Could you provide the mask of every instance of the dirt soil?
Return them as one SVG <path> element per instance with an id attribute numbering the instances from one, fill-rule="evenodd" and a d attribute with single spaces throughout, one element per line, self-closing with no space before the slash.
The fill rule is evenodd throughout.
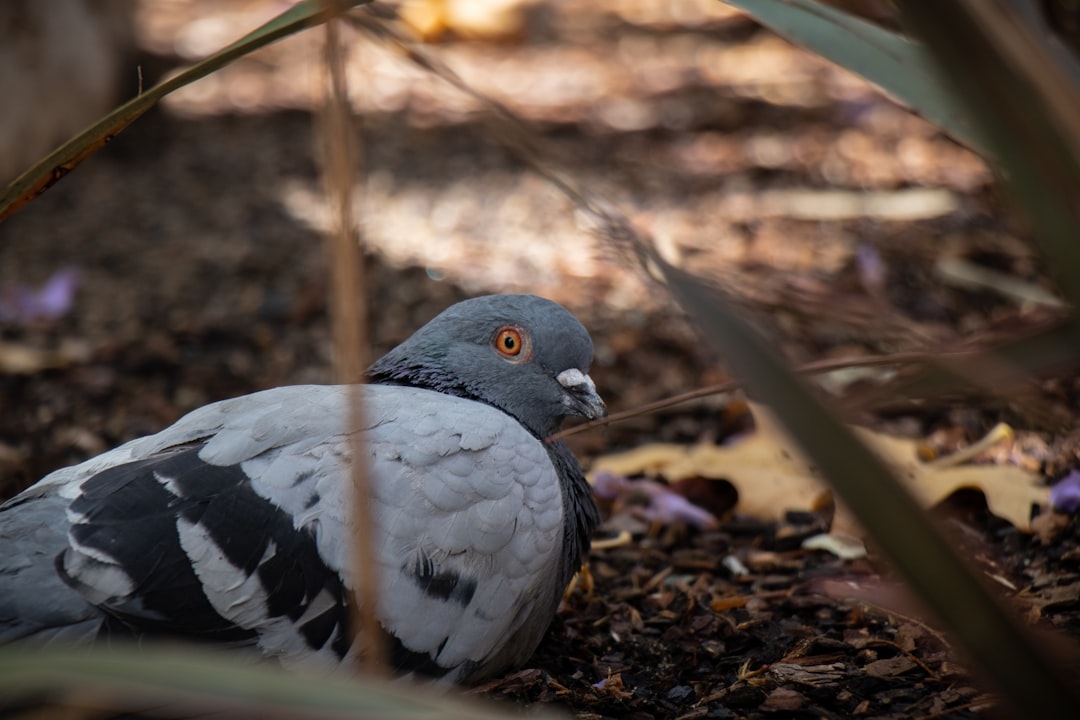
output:
<path id="1" fill-rule="evenodd" d="M 428 49 L 478 89 L 500 99 L 532 128 L 555 163 L 620 206 L 656 236 L 667 258 L 725 283 L 793 362 L 907 350 L 933 351 L 1043 321 L 1055 312 L 993 289 L 950 281 L 944 258 L 1004 272 L 1043 294 L 1053 287 L 988 168 L 974 155 L 864 82 L 783 41 L 717 2 L 549 2 L 526 5 L 494 27 L 478 28 L 443 12 L 456 3 L 415 3 L 415 21 L 433 37 Z M 51 471 L 159 429 L 206 402 L 277 385 L 331 381 L 333 360 L 327 311 L 326 200 L 321 185 L 316 108 L 320 90 L 320 33 L 311 33 L 280 43 L 179 94 L 143 118 L 62 182 L 0 227 L 0 294 L 43 284 L 60 269 L 73 268 L 80 284 L 71 310 L 54 319 L 3 320 L 0 328 L 0 496 L 7 497 Z M 737 504 L 711 532 L 680 526 L 637 528 L 630 544 L 592 551 L 592 587 L 576 586 L 530 665 L 475 691 L 522 705 L 555 704 L 583 718 L 887 717 L 966 718 L 985 716 L 992 703 L 938 631 L 902 607 L 888 569 L 874 556 L 853 561 L 799 548 L 802 539 L 821 529 L 819 518 L 796 513 L 774 524 L 741 515 Z M 724 380 L 720 359 L 658 285 L 593 239 L 570 202 L 496 141 L 484 109 L 369 36 L 349 32 L 348 70 L 361 147 L 357 199 L 365 242 L 373 354 L 384 352 L 450 303 L 482 292 L 535 292 L 563 302 L 590 328 L 598 348 L 593 376 L 612 410 L 622 410 Z M 963 496 L 936 510 L 947 530 L 1032 623 L 1080 641 L 1080 525 L 1062 516 L 1042 537 L 1025 535 L 989 515 L 979 497 Z M 1025 444 L 1024 456 L 1053 480 L 1076 466 L 1076 378 L 1059 375 L 1038 390 L 1038 414 L 1008 399 L 982 397 L 877 406 L 857 419 L 948 451 L 976 440 L 998 421 L 1009 421 Z M 281 2 L 144 1 L 135 14 L 144 82 L 220 46 L 282 10 Z M 721 442 L 746 425 L 724 398 L 710 398 L 577 435 L 571 441 L 582 460 L 649 442 Z M 890 597 L 880 604 L 848 590 L 862 584 Z"/>

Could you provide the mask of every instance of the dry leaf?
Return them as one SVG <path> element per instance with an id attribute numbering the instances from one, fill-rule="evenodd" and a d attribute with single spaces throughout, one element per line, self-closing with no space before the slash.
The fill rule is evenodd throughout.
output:
<path id="1" fill-rule="evenodd" d="M 863 669 L 864 673 L 872 677 L 884 679 L 890 678 L 907 672 L 917 667 L 916 663 L 909 658 L 903 655 L 879 660 L 868 663 Z"/>
<path id="2" fill-rule="evenodd" d="M 781 687 L 771 691 L 759 708 L 762 712 L 791 713 L 796 712 L 804 708 L 808 701 L 804 695 L 795 690 L 787 688 Z"/>
<path id="3" fill-rule="evenodd" d="M 496 40 L 511 39 L 522 34 L 526 20 L 526 3 L 521 0 L 411 0 L 402 4 L 399 11 L 401 19 L 424 40 L 437 40 L 449 31 L 460 37 L 477 40 Z"/>
<path id="4" fill-rule="evenodd" d="M 16 342 L 0 341 L 0 374 L 19 375 L 29 375 L 47 370 L 62 369 L 74 364 L 84 362 L 91 356 L 91 350 L 85 343 L 75 340 L 65 340 L 57 348 L 44 348 Z"/>
<path id="5" fill-rule="evenodd" d="M 605 472 L 623 476 L 643 475 L 664 478 L 672 483 L 693 477 L 729 480 L 739 492 L 738 508 L 740 512 L 767 520 L 780 520 L 787 510 L 826 510 L 832 502 L 831 493 L 825 485 L 809 476 L 806 466 L 795 454 L 780 447 L 764 434 L 756 431 L 753 435 L 730 446 L 659 444 L 651 444 L 626 452 L 597 458 L 592 466 L 589 478 Z"/>
<path id="6" fill-rule="evenodd" d="M 597 458 L 591 469 L 590 479 L 600 472 L 610 472 L 625 476 L 642 475 L 663 477 L 670 483 L 694 476 L 728 480 L 739 492 L 738 511 L 766 520 L 781 520 L 787 511 L 826 511 L 833 505 L 832 492 L 784 435 L 768 410 L 751 404 L 758 429 L 750 436 L 729 446 L 652 444 L 624 453 Z M 959 489 L 972 488 L 983 492 L 990 512 L 1008 521 L 1020 530 L 1030 532 L 1033 506 L 1048 507 L 1049 489 L 1038 474 L 1008 465 L 948 465 L 924 463 L 919 459 L 917 442 L 855 428 L 858 437 L 892 466 L 897 476 L 925 507 L 932 507 Z M 857 524 L 848 511 L 839 506 L 833 518 L 832 531 L 861 534 Z"/>
<path id="7" fill-rule="evenodd" d="M 866 546 L 861 539 L 841 532 L 832 532 L 815 535 L 803 541 L 801 548 L 809 550 L 821 550 L 829 552 L 841 559 L 857 559 L 867 556 Z"/>

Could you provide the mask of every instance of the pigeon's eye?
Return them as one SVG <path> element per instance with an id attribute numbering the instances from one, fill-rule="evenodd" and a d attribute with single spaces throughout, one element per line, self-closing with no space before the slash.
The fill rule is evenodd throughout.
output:
<path id="1" fill-rule="evenodd" d="M 525 339 L 521 330 L 514 327 L 505 327 L 499 331 L 495 338 L 494 345 L 496 350 L 502 355 L 510 359 L 521 359 L 521 355 L 525 347 Z"/>

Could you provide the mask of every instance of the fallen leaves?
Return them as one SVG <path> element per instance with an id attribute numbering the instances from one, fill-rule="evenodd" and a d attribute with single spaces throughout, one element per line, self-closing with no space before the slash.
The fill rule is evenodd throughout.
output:
<path id="1" fill-rule="evenodd" d="M 461 38 L 491 40 L 506 40 L 515 38 L 525 32 L 527 19 L 525 3 L 520 0 L 470 0 L 466 2 L 459 0 L 421 0 L 402 4 L 399 17 L 419 36 L 428 41 L 438 40 L 449 32 Z"/>
<path id="2" fill-rule="evenodd" d="M 787 439 L 767 408 L 751 405 L 757 426 L 752 435 L 727 446 L 705 445 L 651 444 L 623 453 L 597 458 L 591 467 L 590 480 L 600 479 L 605 488 L 621 487 L 623 493 L 635 492 L 635 483 L 625 483 L 627 476 L 663 477 L 671 485 L 694 478 L 726 480 L 738 490 L 738 511 L 765 521 L 781 521 L 790 511 L 808 511 L 832 516 L 832 532 L 861 535 L 857 522 L 842 505 L 835 503 L 832 492 L 798 450 Z M 1040 510 L 1049 506 L 1049 491 L 1039 474 L 1011 465 L 971 465 L 968 452 L 928 462 L 922 459 L 918 441 L 894 437 L 856 427 L 859 438 L 888 462 L 897 477 L 926 508 L 933 507 L 961 489 L 976 489 L 984 495 L 989 511 L 1024 532 L 1032 532 L 1031 518 Z M 1001 425 L 978 447 L 1010 440 L 1011 432 Z M 612 477 L 622 478 L 624 484 L 613 482 Z"/>
<path id="3" fill-rule="evenodd" d="M 91 350 L 86 343 L 76 339 L 65 338 L 55 347 L 41 347 L 30 344 L 10 341 L 0 341 L 0 374 L 19 375 L 30 375 L 44 371 L 62 369 L 87 361 L 91 356 Z"/>
<path id="4" fill-rule="evenodd" d="M 874 661 L 869 663 L 863 667 L 863 672 L 872 677 L 881 678 L 888 678 L 905 673 L 917 667 L 916 663 L 907 657 L 903 655 Z"/>

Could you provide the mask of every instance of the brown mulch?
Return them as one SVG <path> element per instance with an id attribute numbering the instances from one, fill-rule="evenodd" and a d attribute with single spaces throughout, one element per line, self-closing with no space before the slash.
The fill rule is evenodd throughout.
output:
<path id="1" fill-rule="evenodd" d="M 520 701 L 562 704 L 581 717 L 658 718 L 718 718 L 783 716 L 829 718 L 864 717 L 981 717 L 994 702 L 974 681 L 938 630 L 919 619 L 914 604 L 910 614 L 889 610 L 865 599 L 875 587 L 877 597 L 894 608 L 910 603 L 898 586 L 880 576 L 880 567 L 872 561 L 841 561 L 825 553 L 798 550 L 798 541 L 807 536 L 808 528 L 786 524 L 776 528 L 735 520 L 716 533 L 689 535 L 669 531 L 626 547 L 592 552 L 591 565 L 596 585 L 592 594 L 577 589 L 568 599 L 556 623 L 528 668 L 484 686 L 485 693 Z M 968 544 L 1013 558 L 1004 570 L 1016 585 L 1029 588 L 1050 573 L 1057 590 L 1020 607 L 1041 607 L 1046 621 L 1076 637 L 1079 626 L 1077 558 L 1047 557 L 1046 549 L 980 511 L 966 512 L 971 522 L 952 532 L 969 535 Z M 1075 549 L 1080 528 L 1074 519 L 1059 543 Z M 1017 557 L 1039 557 L 1029 568 L 1018 567 Z"/>
<path id="2" fill-rule="evenodd" d="M 465 42 L 450 29 L 433 50 L 479 89 L 498 95 L 542 137 L 553 156 L 579 180 L 618 200 L 684 266 L 719 279 L 756 314 L 792 360 L 941 347 L 1040 316 L 989 289 L 960 288 L 939 279 L 937 261 L 944 255 L 974 261 L 1043 287 L 1047 276 L 979 159 L 852 76 L 788 45 L 739 16 L 697 8 L 672 17 L 663 2 L 537 3 L 518 32 Z M 326 303 L 325 208 L 314 144 L 318 37 L 306 35 L 245 61 L 138 121 L 103 151 L 0 228 L 0 289 L 42 282 L 62 266 L 78 270 L 82 285 L 72 312 L 55 321 L 0 327 L 0 496 L 9 496 L 54 469 L 154 431 L 206 402 L 275 385 L 330 381 L 332 362 Z M 591 577 L 570 592 L 545 642 L 526 668 L 486 684 L 479 692 L 526 706 L 552 703 L 585 718 L 874 717 L 981 718 L 991 702 L 935 628 L 923 622 L 877 558 L 846 561 L 798 545 L 819 527 L 817 518 L 795 515 L 775 526 L 737 515 L 738 507 L 714 533 L 662 526 L 636 534 L 631 544 L 592 552 Z M 591 329 L 598 348 L 594 377 L 613 410 L 621 410 L 726 379 L 714 352 L 656 286 L 595 244 L 565 199 L 492 139 L 482 112 L 399 58 L 356 35 L 349 60 L 356 107 L 363 118 L 363 210 L 374 353 L 383 352 L 450 303 L 478 292 L 533 291 L 566 303 Z M 1080 525 L 1064 518 L 1041 538 L 1022 534 L 986 513 L 978 498 L 963 497 L 938 511 L 948 532 L 1031 623 L 1080 641 Z M 1040 434 L 1048 449 L 1042 465 L 1056 476 L 1078 464 L 1077 437 L 1033 422 L 1021 407 L 980 398 L 905 407 L 862 419 L 913 436 L 944 434 L 957 444 L 974 440 L 999 419 Z M 262 21 L 281 4 L 244 0 L 223 11 L 208 0 L 156 3 L 139 3 L 141 59 L 149 73 L 189 57 L 196 20 L 228 39 Z M 722 441 L 737 429 L 715 398 L 572 437 L 581 458 L 654 441 Z M 797 194 L 823 191 L 900 193 L 921 187 L 948 193 L 952 208 L 905 220 L 860 212 L 835 217 L 807 213 Z M 1041 388 L 1040 400 L 1073 422 L 1078 384 L 1061 376 Z M 881 278 L 866 268 L 867 255 L 881 264 Z"/>

